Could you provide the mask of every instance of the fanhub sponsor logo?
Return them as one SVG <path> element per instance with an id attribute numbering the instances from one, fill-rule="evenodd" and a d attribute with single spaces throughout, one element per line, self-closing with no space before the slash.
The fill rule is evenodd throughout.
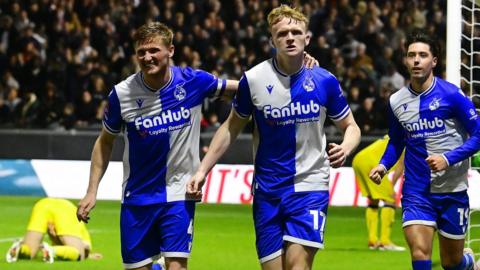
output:
<path id="1" fill-rule="evenodd" d="M 420 119 L 416 122 L 408 123 L 402 123 L 402 125 L 405 129 L 411 133 L 410 136 L 415 138 L 420 137 L 427 137 L 442 134 L 446 132 L 445 124 L 443 120 L 437 117 L 433 117 L 435 118 L 431 120 L 424 118 Z"/>
<path id="2" fill-rule="evenodd" d="M 320 105 L 316 103 L 311 99 L 310 102 L 306 104 L 302 104 L 301 102 L 293 102 L 286 106 L 281 108 L 277 108 L 267 105 L 263 107 L 263 111 L 265 118 L 270 119 L 277 120 L 284 119 L 292 117 L 297 117 L 301 118 L 318 116 L 320 111 Z"/>
<path id="3" fill-rule="evenodd" d="M 437 117 L 433 118 L 435 119 L 429 121 L 429 120 L 425 118 L 421 119 L 417 122 L 409 123 L 402 123 L 403 127 L 410 132 L 415 131 L 430 130 L 432 129 L 443 128 L 445 125 L 443 121 Z"/>
<path id="4" fill-rule="evenodd" d="M 169 128 L 178 126 L 181 127 L 185 126 L 185 123 L 189 123 L 190 118 L 191 114 L 190 110 L 183 107 L 181 107 L 180 110 L 172 111 L 174 110 L 169 110 L 161 112 L 161 114 L 151 117 L 147 118 L 137 117 L 134 122 L 137 130 L 147 130 L 151 131 L 153 130 L 157 130 L 161 128 L 165 129 L 165 132 L 173 129 Z"/>

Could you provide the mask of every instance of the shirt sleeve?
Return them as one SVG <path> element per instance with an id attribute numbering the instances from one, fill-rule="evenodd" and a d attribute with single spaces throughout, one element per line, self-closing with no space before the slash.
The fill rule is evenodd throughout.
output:
<path id="1" fill-rule="evenodd" d="M 214 75 L 205 71 L 201 70 L 195 70 L 196 76 L 200 81 L 200 85 L 202 86 L 202 90 L 204 91 L 204 97 L 212 97 L 210 98 L 218 97 L 222 96 L 225 90 L 226 86 L 226 80 L 224 79 L 220 79 Z"/>
<path id="2" fill-rule="evenodd" d="M 329 118 L 335 121 L 338 121 L 346 117 L 350 111 L 349 106 L 344 96 L 340 85 L 337 79 L 333 75 L 327 79 L 326 85 L 326 89 L 328 97 L 327 104 L 326 103 L 327 110 L 327 114 Z"/>
<path id="3" fill-rule="evenodd" d="M 120 133 L 122 127 L 123 121 L 121 115 L 120 103 L 118 97 L 115 87 L 110 93 L 108 97 L 108 103 L 104 110 L 103 123 L 106 130 L 110 133 L 115 135 Z"/>
<path id="4" fill-rule="evenodd" d="M 238 90 L 233 100 L 232 105 L 235 111 L 240 117 L 245 118 L 249 117 L 252 114 L 253 110 L 253 104 L 252 102 L 250 90 L 247 79 L 245 73 L 240 80 L 239 83 Z"/>
<path id="5" fill-rule="evenodd" d="M 380 164 L 383 164 L 387 170 L 388 170 L 394 166 L 401 155 L 406 143 L 405 136 L 405 132 L 398 119 L 394 114 L 391 108 L 390 103 L 387 107 L 387 114 L 389 122 L 389 130 L 388 134 L 390 138 L 385 151 L 380 161 Z"/>
<path id="6" fill-rule="evenodd" d="M 463 126 L 470 136 L 462 145 L 450 151 L 445 152 L 444 155 L 449 165 L 452 165 L 468 158 L 480 150 L 480 119 L 472 102 L 459 90 L 459 91 L 453 94 L 448 98 L 451 103 L 451 109 L 454 116 Z"/>

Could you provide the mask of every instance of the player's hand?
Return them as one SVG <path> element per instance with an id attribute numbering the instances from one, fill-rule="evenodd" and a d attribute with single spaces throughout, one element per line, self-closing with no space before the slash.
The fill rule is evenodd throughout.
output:
<path id="1" fill-rule="evenodd" d="M 329 143 L 328 146 L 328 152 L 327 152 L 331 167 L 335 168 L 339 168 L 340 167 L 345 163 L 346 159 L 346 155 L 345 151 L 342 146 L 335 143 Z"/>
<path id="2" fill-rule="evenodd" d="M 89 214 L 94 207 L 95 207 L 96 201 L 96 195 L 94 194 L 87 193 L 83 199 L 79 201 L 76 214 L 79 221 L 84 221 L 82 222 L 88 223 L 89 219 L 90 219 Z"/>
<path id="3" fill-rule="evenodd" d="M 448 164 L 444 157 L 441 155 L 436 154 L 429 156 L 426 158 L 426 162 L 427 162 L 432 172 L 438 172 L 444 170 L 448 167 Z"/>
<path id="4" fill-rule="evenodd" d="M 205 182 L 205 174 L 198 172 L 196 172 L 194 176 L 187 182 L 187 188 L 186 186 L 188 196 L 192 196 L 196 199 L 197 199 L 201 200 L 202 196 L 202 188 Z"/>
<path id="5" fill-rule="evenodd" d="M 319 66 L 319 62 L 313 57 L 306 52 L 304 52 L 304 61 L 306 68 L 311 69 L 316 65 Z"/>
<path id="6" fill-rule="evenodd" d="M 379 164 L 370 171 L 369 176 L 372 181 L 376 184 L 378 185 L 380 184 L 382 179 L 385 175 L 387 173 L 385 168 L 383 165 Z"/>

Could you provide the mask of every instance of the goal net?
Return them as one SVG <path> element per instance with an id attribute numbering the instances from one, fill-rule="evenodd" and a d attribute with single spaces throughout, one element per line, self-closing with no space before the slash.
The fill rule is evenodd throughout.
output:
<path id="1" fill-rule="evenodd" d="M 478 112 L 480 113 L 480 0 L 462 0 L 461 11 L 461 16 L 462 20 L 461 25 L 461 42 L 460 57 L 461 61 L 460 66 L 460 86 L 465 93 L 469 95 L 476 107 Z M 472 168 L 480 169 L 480 152 L 471 158 L 471 162 Z M 455 1 L 449 0 L 449 2 L 457 2 Z"/>

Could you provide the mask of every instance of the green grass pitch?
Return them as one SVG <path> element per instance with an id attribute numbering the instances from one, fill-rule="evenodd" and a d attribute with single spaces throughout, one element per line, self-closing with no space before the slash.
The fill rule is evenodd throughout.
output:
<path id="1" fill-rule="evenodd" d="M 260 269 L 256 256 L 254 240 L 253 222 L 251 216 L 251 207 L 244 205 L 217 205 L 199 204 L 197 208 L 195 226 L 193 251 L 189 263 L 189 269 L 196 270 L 233 270 Z M 14 238 L 18 238 L 22 236 L 26 227 L 31 209 L 35 201 L 40 198 L 28 197 L 0 197 L 0 269 L 66 269 L 70 270 L 81 269 L 95 270 L 122 269 L 119 235 L 119 202 L 113 201 L 99 201 L 92 215 L 88 227 L 91 232 L 94 250 L 103 254 L 104 258 L 100 261 L 66 262 L 58 261 L 51 265 L 45 264 L 39 260 L 33 261 L 20 261 L 10 264 L 5 262 L 5 255 Z M 326 226 L 325 243 L 325 249 L 317 253 L 314 264 L 314 269 L 331 270 L 351 270 L 410 269 L 410 260 L 408 252 L 385 252 L 368 250 L 364 220 L 364 208 L 340 207 L 330 207 Z M 397 244 L 405 246 L 400 223 L 400 211 L 397 209 L 397 216 L 393 228 L 393 239 Z M 437 239 L 435 241 L 433 260 L 434 269 L 441 269 L 439 260 Z M 473 222 L 480 223 L 480 214 Z"/>

